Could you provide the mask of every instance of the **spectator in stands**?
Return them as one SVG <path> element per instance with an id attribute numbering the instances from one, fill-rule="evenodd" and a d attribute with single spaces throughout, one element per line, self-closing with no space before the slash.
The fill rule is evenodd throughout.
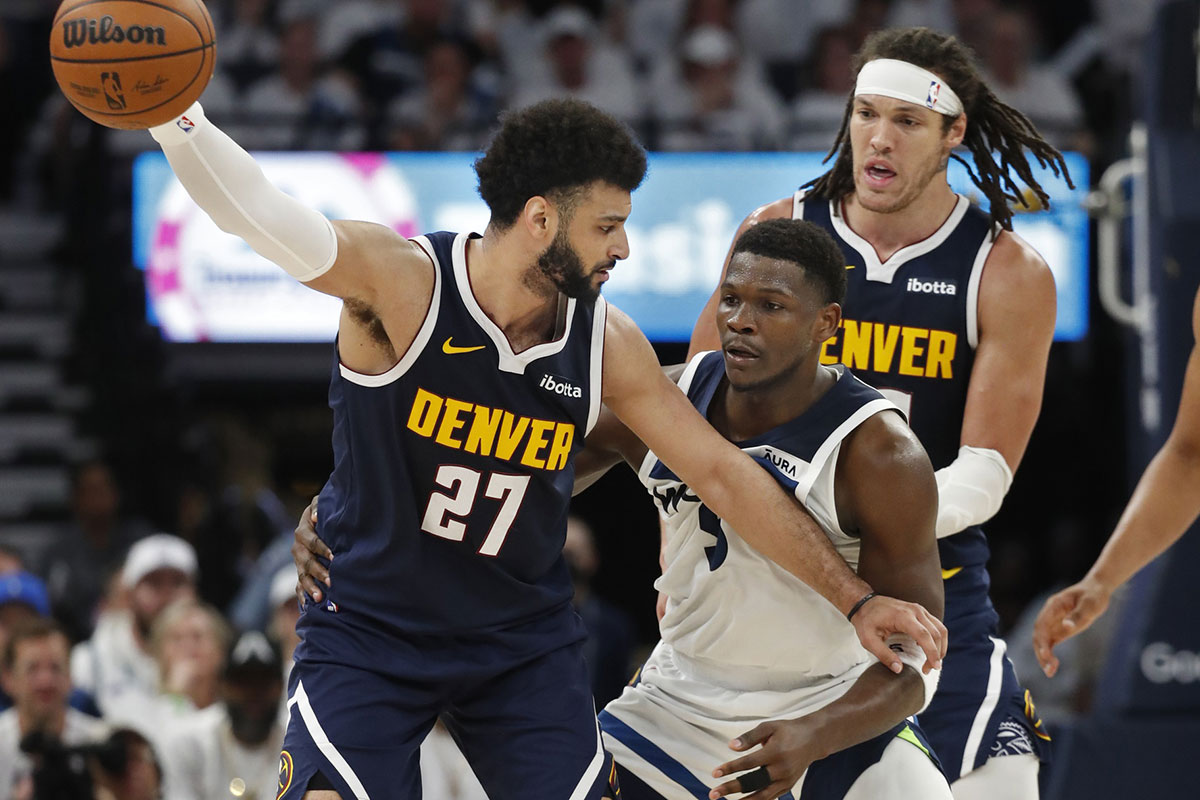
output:
<path id="1" fill-rule="evenodd" d="M 6 574 L 12 572 L 18 572 L 25 570 L 25 561 L 23 556 L 20 551 L 1 542 L 0 543 L 0 575 Z M 0 649 L 2 649 L 2 644 L 0 644 Z"/>
<path id="2" fill-rule="evenodd" d="M 3 653 L 11 632 L 49 615 L 49 605 L 45 587 L 41 580 L 34 576 L 24 572 L 8 572 L 0 575 L 0 653 Z M 2 683 L 0 683 L 0 712 L 12 706 L 12 700 L 5 691 Z"/>
<path id="3" fill-rule="evenodd" d="M 813 51 L 812 70 L 815 80 L 812 87 L 801 92 L 793 104 L 791 146 L 793 150 L 827 152 L 830 142 L 835 140 L 845 113 L 846 98 L 854 84 L 854 74 L 851 63 L 854 52 L 852 34 L 846 28 L 827 28 L 818 33 Z"/>
<path id="4" fill-rule="evenodd" d="M 979 56 L 986 52 L 991 36 L 992 21 L 998 10 L 997 0 L 953 0 L 952 9 L 954 20 L 953 29 L 957 37 L 966 44 Z"/>
<path id="5" fill-rule="evenodd" d="M 218 29 L 217 39 L 221 45 L 217 68 L 230 78 L 239 91 L 272 73 L 278 64 L 280 44 L 273 22 L 271 0 L 225 0 L 216 3 L 209 1 L 208 5 Z"/>
<path id="6" fill-rule="evenodd" d="M 294 651 L 300 640 L 295 628 L 301 612 L 296 592 L 297 577 L 295 567 L 290 563 L 279 569 L 272 581 L 270 589 L 270 601 L 272 613 L 267 632 L 270 637 L 280 649 L 285 683 L 289 674 Z"/>
<path id="7" fill-rule="evenodd" d="M 740 0 L 735 9 L 738 36 L 747 52 L 764 65 L 772 84 L 784 99 L 792 100 L 801 88 L 802 65 L 812 62 L 820 69 L 820 54 L 815 51 L 818 46 L 818 33 L 829 28 L 844 25 L 849 19 L 854 6 L 849 0 Z M 802 25 L 780 24 L 782 20 L 804 20 Z M 841 96 L 844 110 L 845 93 Z"/>
<path id="8" fill-rule="evenodd" d="M 419 87 L 397 98 L 388 109 L 386 125 L 389 132 L 385 137 L 388 147 L 397 150 L 438 150 L 471 151 L 484 149 L 488 130 L 496 114 L 495 96 L 472 79 L 476 54 L 468 41 L 445 37 L 430 44 L 425 56 L 423 82 Z"/>
<path id="9" fill-rule="evenodd" d="M 160 533 L 139 540 L 130 550 L 121 573 L 121 586 L 128 599 L 128 609 L 112 609 L 101 616 L 91 639 L 76 646 L 71 655 L 71 676 L 76 686 L 90 692 L 96 699 L 99 708 L 106 716 L 119 712 L 124 705 L 158 693 L 160 680 L 159 668 L 150 648 L 151 630 L 156 620 L 165 608 L 178 599 L 195 597 L 196 555 L 191 545 L 176 536 Z"/>
<path id="10" fill-rule="evenodd" d="M 220 684 L 220 701 L 183 722 L 165 741 L 163 752 L 171 800 L 207 800 L 228 795 L 267 798 L 278 791 L 278 758 L 283 739 L 283 726 L 279 723 L 277 710 L 283 693 L 279 652 L 262 632 L 250 631 L 240 635 L 229 650 Z"/>
<path id="11" fill-rule="evenodd" d="M 169 702 L 158 709 L 165 719 L 177 718 L 189 711 L 208 708 L 218 701 L 219 685 L 225 656 L 232 634 L 228 624 L 217 609 L 193 598 L 183 597 L 166 607 L 155 622 L 151 633 L 151 649 L 157 662 L 161 678 L 160 691 Z"/>
<path id="12" fill-rule="evenodd" d="M 1082 108 L 1071 84 L 1047 64 L 1034 62 L 1036 33 L 1026 12 L 1015 9 L 998 11 L 992 18 L 990 38 L 985 50 L 984 78 L 1000 100 L 1020 110 L 1031 120 L 1046 139 L 1059 149 L 1090 149 L 1082 134 Z"/>
<path id="13" fill-rule="evenodd" d="M 754 64 L 742 62 L 734 35 L 721 27 L 703 26 L 691 31 L 684 41 L 678 58 L 666 59 L 654 72 L 649 105 L 659 127 L 659 146 L 665 150 L 720 150 L 739 151 L 776 149 L 781 145 L 785 126 L 781 103 Z"/>
<path id="14" fill-rule="evenodd" d="M 244 92 L 243 106 L 255 115 L 237 127 L 235 136 L 247 147 L 265 149 L 359 149 L 364 142 L 364 129 L 361 123 L 362 105 L 355 87 L 340 74 L 326 71 L 317 47 L 317 17 L 302 8 L 305 13 L 283 21 L 278 72 L 261 79 Z"/>
<path id="15" fill-rule="evenodd" d="M 162 768 L 149 741 L 137 731 L 125 727 L 113 731 L 105 741 L 101 754 L 92 758 L 91 767 L 95 800 L 161 800 L 163 780 Z"/>
<path id="16" fill-rule="evenodd" d="M 6 797 L 22 782 L 27 788 L 37 764 L 20 747 L 32 733 L 38 735 L 44 747 L 51 747 L 56 743 L 75 746 L 96 742 L 103 737 L 107 729 L 105 723 L 67 706 L 71 685 L 69 667 L 70 642 L 62 627 L 48 618 L 39 618 L 13 630 L 5 645 L 0 663 L 0 681 L 14 702 L 13 707 L 0 714 L 0 796 Z"/>
<path id="17" fill-rule="evenodd" d="M 131 545 L 152 531 L 143 520 L 121 516 L 121 493 L 111 468 L 104 461 L 94 460 L 79 465 L 72 473 L 71 519 L 47 551 L 38 572 L 46 581 L 54 614 L 76 641 L 90 635 L 110 578 L 118 571 Z"/>
<path id="18" fill-rule="evenodd" d="M 632 673 L 634 638 L 633 624 L 625 612 L 596 594 L 592 589 L 591 582 L 600 565 L 592 529 L 583 519 L 572 516 L 568 520 L 563 552 L 574 586 L 573 602 L 588 631 L 588 639 L 584 649 L 584 657 L 588 665 L 593 694 L 598 708 L 620 695 Z"/>
<path id="19" fill-rule="evenodd" d="M 596 20 L 578 6 L 566 5 L 551 11 L 542 22 L 542 51 L 546 67 L 530 76 L 526 83 L 515 85 L 510 107 L 519 108 L 553 97 L 569 97 L 586 101 L 631 124 L 639 120 L 642 113 L 642 103 L 628 54 L 603 36 Z"/>

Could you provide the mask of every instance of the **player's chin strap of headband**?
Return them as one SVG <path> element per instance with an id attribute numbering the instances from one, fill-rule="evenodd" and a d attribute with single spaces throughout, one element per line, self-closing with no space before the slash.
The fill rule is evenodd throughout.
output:
<path id="1" fill-rule="evenodd" d="M 877 59 L 869 62 L 862 67 L 858 74 L 854 95 L 882 95 L 924 106 L 949 117 L 957 117 L 964 109 L 958 96 L 940 77 L 929 71 L 908 62 L 894 59 Z"/>

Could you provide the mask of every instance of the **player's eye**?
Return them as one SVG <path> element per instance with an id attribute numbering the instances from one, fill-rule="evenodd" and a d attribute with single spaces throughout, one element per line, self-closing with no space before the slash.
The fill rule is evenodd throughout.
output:
<path id="1" fill-rule="evenodd" d="M 610 233 L 615 230 L 615 226 L 610 225 L 608 226 L 601 226 L 600 230 L 606 235 Z"/>

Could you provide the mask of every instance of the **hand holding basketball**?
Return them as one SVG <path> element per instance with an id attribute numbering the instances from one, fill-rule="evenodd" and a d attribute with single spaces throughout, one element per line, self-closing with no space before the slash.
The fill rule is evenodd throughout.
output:
<path id="1" fill-rule="evenodd" d="M 83 114 L 104 126 L 127 129 L 147 128 L 167 122 L 184 112 L 202 93 L 212 75 L 215 63 L 215 30 L 202 0 L 64 0 L 56 13 L 50 38 L 50 54 L 54 75 L 66 98 Z"/>

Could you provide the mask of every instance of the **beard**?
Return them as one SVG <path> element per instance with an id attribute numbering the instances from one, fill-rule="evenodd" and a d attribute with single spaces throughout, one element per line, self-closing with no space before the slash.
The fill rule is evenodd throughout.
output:
<path id="1" fill-rule="evenodd" d="M 589 302 L 595 301 L 600 293 L 600 287 L 593 283 L 592 277 L 596 269 L 611 268 L 614 262 L 601 264 L 590 270 L 585 267 L 582 259 L 566 239 L 565 226 L 560 228 L 550 246 L 537 258 L 537 270 L 557 291 L 568 297 Z"/>

